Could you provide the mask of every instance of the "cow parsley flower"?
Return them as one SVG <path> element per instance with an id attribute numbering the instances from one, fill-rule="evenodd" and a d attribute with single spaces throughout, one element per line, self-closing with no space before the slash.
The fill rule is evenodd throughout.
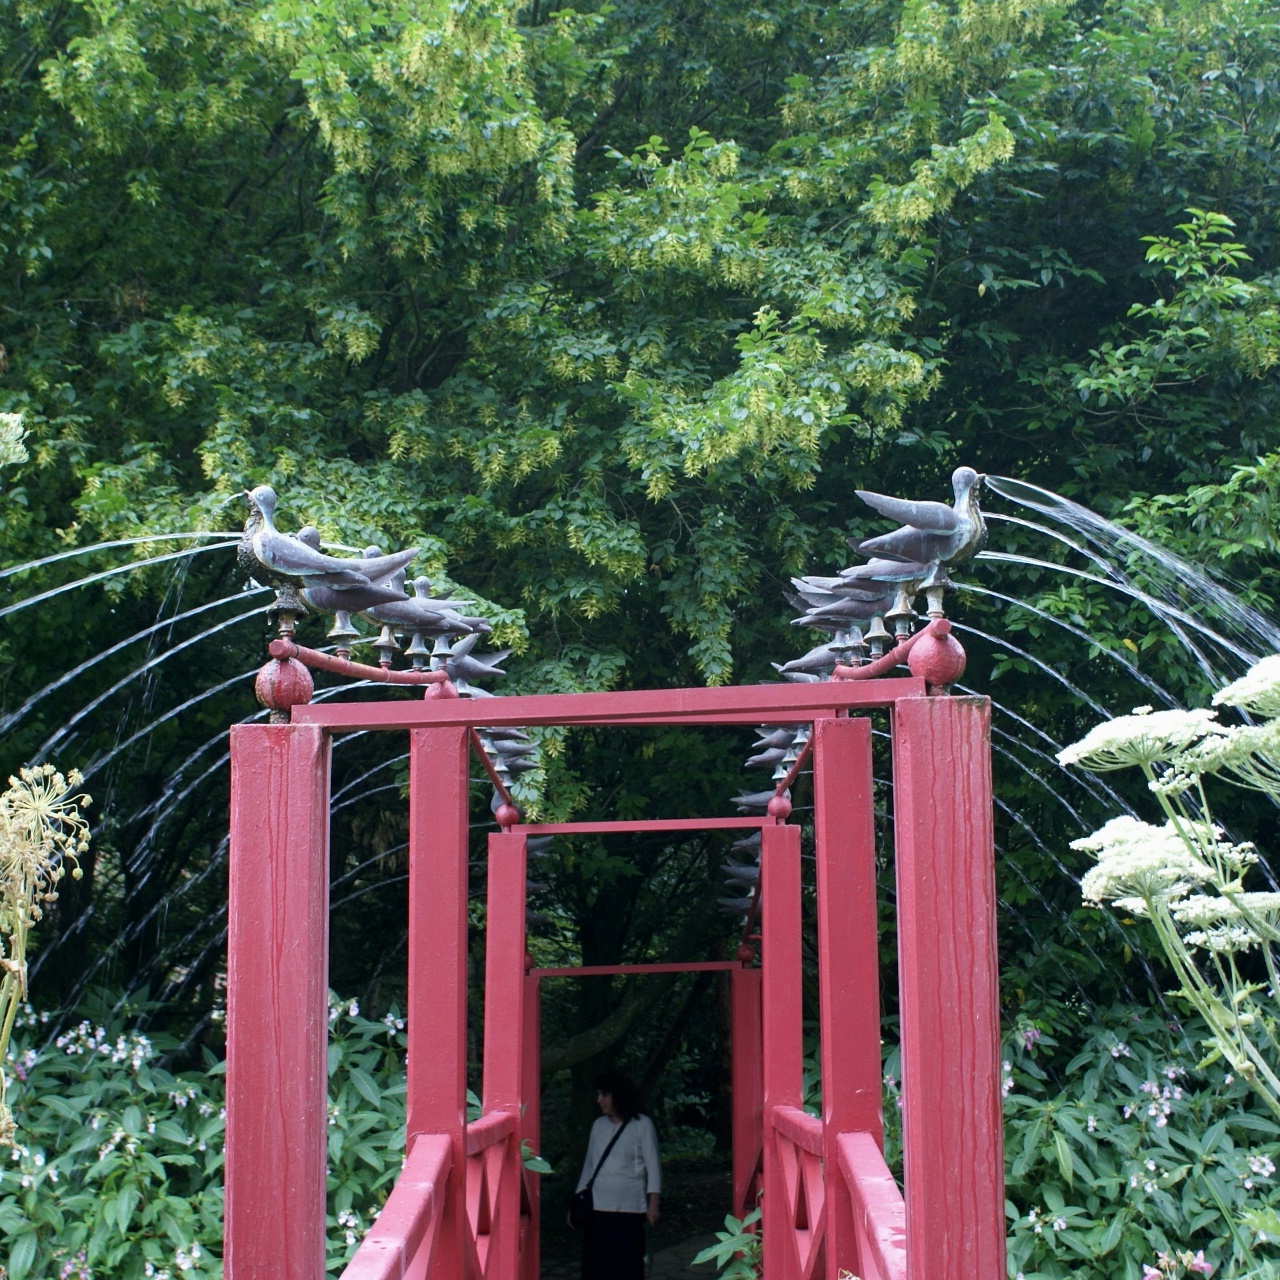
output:
<path id="1" fill-rule="evenodd" d="M 1114 818 L 1092 835 L 1072 842 L 1072 847 L 1095 855 L 1099 862 L 1084 875 L 1081 884 L 1082 897 L 1086 902 L 1098 905 L 1120 899 L 1178 898 L 1195 886 L 1214 879 L 1213 869 L 1192 853 L 1187 843 L 1172 822 L 1156 827 L 1125 815 Z"/>
<path id="2" fill-rule="evenodd" d="M 1280 655 L 1271 655 L 1260 660 L 1242 677 L 1215 694 L 1212 700 L 1215 705 L 1231 705 L 1246 711 L 1268 716 L 1280 716 Z"/>
<path id="3" fill-rule="evenodd" d="M 1133 714 L 1112 719 L 1096 726 L 1082 739 L 1059 752 L 1057 759 L 1064 765 L 1081 764 L 1095 771 L 1111 770 L 1136 765 L 1149 765 L 1169 759 L 1207 736 L 1224 732 L 1223 727 L 1216 723 L 1216 713 L 1205 709 L 1152 712 L 1149 708 L 1137 708 Z"/>

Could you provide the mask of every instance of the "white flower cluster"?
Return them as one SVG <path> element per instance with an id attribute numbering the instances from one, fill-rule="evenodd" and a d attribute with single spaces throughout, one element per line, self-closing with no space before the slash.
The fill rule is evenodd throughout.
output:
<path id="1" fill-rule="evenodd" d="M 1256 1180 L 1269 1180 L 1276 1170 L 1276 1165 L 1266 1154 L 1247 1156 L 1249 1173 L 1243 1176 L 1242 1185 L 1247 1190 L 1252 1190 Z"/>
<path id="2" fill-rule="evenodd" d="M 1267 721 L 1261 724 L 1235 726 L 1203 739 L 1178 755 L 1171 757 L 1167 771 L 1151 784 L 1152 790 L 1172 795 L 1188 790 L 1204 774 L 1220 774 L 1241 785 L 1255 790 L 1272 791 L 1280 787 L 1280 721 Z"/>
<path id="3" fill-rule="evenodd" d="M 1135 765 L 1150 765 L 1167 760 L 1209 736 L 1226 732 L 1216 721 L 1216 713 L 1206 709 L 1153 712 L 1148 708 L 1137 708 L 1131 715 L 1118 717 L 1095 726 L 1084 738 L 1058 752 L 1058 761 L 1064 765 L 1080 764 L 1096 771 L 1112 770 Z"/>
<path id="4" fill-rule="evenodd" d="M 202 1252 L 198 1242 L 193 1242 L 188 1252 L 178 1248 L 175 1254 L 174 1264 L 179 1271 L 188 1271 L 194 1269 L 202 1256 Z"/>
<path id="5" fill-rule="evenodd" d="M 73 1030 L 55 1039 L 55 1046 L 70 1056 L 98 1054 L 108 1056 L 113 1064 L 129 1063 L 134 1073 L 155 1055 L 149 1038 L 137 1033 L 117 1037 L 114 1046 L 108 1040 L 106 1030 L 100 1026 L 94 1027 L 89 1021 L 83 1021 Z"/>
<path id="6" fill-rule="evenodd" d="M 364 1235 L 364 1229 L 358 1216 L 348 1209 L 339 1212 L 337 1216 L 337 1224 L 344 1232 L 345 1243 L 349 1246 L 355 1245 Z"/>
<path id="7" fill-rule="evenodd" d="M 1241 678 L 1215 694 L 1212 700 L 1215 705 L 1231 705 L 1250 712 L 1266 716 L 1280 716 L 1280 655 L 1271 655 L 1259 661 Z"/>
<path id="8" fill-rule="evenodd" d="M 1187 842 L 1171 821 L 1158 828 L 1124 814 L 1113 819 L 1092 835 L 1072 842 L 1072 847 L 1095 855 L 1098 863 L 1086 873 L 1081 882 L 1082 896 L 1086 902 L 1097 905 L 1116 901 L 1126 910 L 1140 912 L 1148 899 L 1182 897 L 1196 885 L 1210 882 L 1214 877 L 1213 869 L 1193 854 Z M 1216 834 L 1201 830 L 1200 836 Z"/>

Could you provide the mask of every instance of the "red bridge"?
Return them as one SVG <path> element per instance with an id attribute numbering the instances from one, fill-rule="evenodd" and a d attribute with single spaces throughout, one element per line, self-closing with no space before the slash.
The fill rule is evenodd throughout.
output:
<path id="1" fill-rule="evenodd" d="M 325 1272 L 327 957 L 330 735 L 358 730 L 407 731 L 410 740 L 407 1160 L 388 1202 L 344 1273 L 346 1280 L 536 1280 L 539 1274 L 539 1181 L 521 1166 L 521 1141 L 539 1139 L 539 982 L 554 971 L 526 968 L 526 839 L 534 833 L 760 827 L 759 963 L 749 947 L 740 960 L 648 968 L 727 968 L 731 985 L 735 1212 L 763 1205 L 764 1280 L 1001 1280 L 1006 1274 L 988 702 L 930 694 L 921 678 L 797 685 L 293 706 L 290 723 L 233 727 L 232 754 L 225 1271 L 228 1280 L 321 1280 Z M 802 1111 L 800 832 L 783 801 L 769 817 L 532 826 L 506 807 L 488 844 L 488 894 L 481 1118 L 465 1122 L 469 750 L 477 726 L 754 724 L 812 723 L 823 1115 Z M 905 1187 L 901 1191 L 882 1158 L 882 1078 L 870 720 L 871 710 L 888 711 L 892 733 Z"/>

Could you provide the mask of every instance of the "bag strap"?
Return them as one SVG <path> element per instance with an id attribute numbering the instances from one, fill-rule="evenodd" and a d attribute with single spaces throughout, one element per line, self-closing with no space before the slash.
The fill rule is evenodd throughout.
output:
<path id="1" fill-rule="evenodd" d="M 620 1137 L 631 1117 L 627 1117 L 618 1127 L 597 1164 L 587 1184 L 583 1189 L 585 1191 L 590 1190 L 602 1166 Z"/>

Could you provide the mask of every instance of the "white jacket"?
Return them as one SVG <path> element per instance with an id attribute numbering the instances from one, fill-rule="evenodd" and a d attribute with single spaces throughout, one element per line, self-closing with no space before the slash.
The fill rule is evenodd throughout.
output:
<path id="1" fill-rule="evenodd" d="M 632 1118 L 625 1126 L 592 1184 L 593 1207 L 599 1211 L 642 1213 L 647 1210 L 647 1194 L 661 1192 L 661 1176 L 655 1130 L 652 1121 L 644 1114 Z M 602 1114 L 593 1124 L 583 1168 L 576 1190 L 584 1188 L 617 1130 L 612 1120 Z"/>

